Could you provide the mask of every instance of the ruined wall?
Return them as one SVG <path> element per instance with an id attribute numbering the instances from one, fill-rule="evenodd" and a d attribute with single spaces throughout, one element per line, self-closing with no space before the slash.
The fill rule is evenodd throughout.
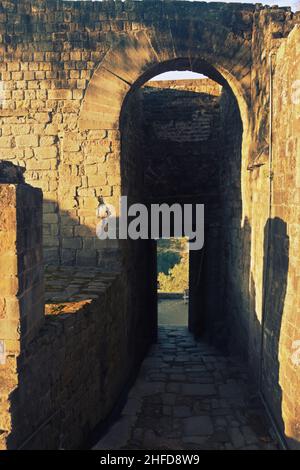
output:
<path id="1" fill-rule="evenodd" d="M 77 449 L 84 444 L 95 427 L 107 417 L 118 399 L 126 382 L 133 372 L 137 361 L 134 355 L 134 345 L 125 333 L 127 321 L 126 310 L 126 281 L 120 276 L 106 283 L 106 289 L 101 293 L 94 288 L 93 300 L 89 302 L 82 302 L 69 307 L 65 313 L 62 308 L 58 313 L 46 315 L 44 326 L 34 340 L 25 348 L 21 352 L 17 359 L 18 379 L 14 389 L 9 397 L 11 426 L 1 428 L 7 431 L 3 437 L 3 448 L 14 449 Z M 82 295 L 88 299 L 92 291 L 88 294 Z"/>
<path id="2" fill-rule="evenodd" d="M 153 312 L 155 297 L 148 284 L 149 259 L 145 255 L 143 264 L 131 259 L 138 268 L 125 271 L 119 275 L 103 274 L 103 270 L 91 267 L 76 270 L 54 267 L 46 273 L 47 302 L 44 316 L 44 269 L 42 255 L 42 192 L 22 182 L 22 173 L 10 164 L 0 164 L 0 199 L 1 219 L 0 228 L 1 308 L 0 325 L 1 351 L 0 371 L 1 393 L 0 422 L 0 449 L 72 449 L 81 447 L 90 436 L 91 432 L 107 418 L 119 399 L 126 384 L 134 375 L 155 334 L 155 316 Z M 142 246 L 134 255 L 141 256 L 146 247 Z M 132 290 L 139 280 L 139 296 Z M 84 287 L 75 296 L 81 282 Z"/>
<path id="3" fill-rule="evenodd" d="M 24 183 L 22 173 L 11 165 L 0 162 L 0 212 L 1 216 L 0 225 L 0 348 L 1 352 L 0 367 L 1 398 L 0 415 L 0 447 L 5 431 L 11 427 L 11 417 L 9 395 L 18 382 L 16 359 L 20 352 L 35 336 L 43 324 L 44 318 L 44 296 L 42 249 L 42 194 L 40 190 L 32 188 Z"/>
<path id="4" fill-rule="evenodd" d="M 0 303 L 1 307 L 0 324 L 0 338 L 7 353 L 20 351 L 21 343 L 28 342 L 34 336 L 41 326 L 43 319 L 44 299 L 42 247 L 42 193 L 38 189 L 34 189 L 22 182 L 22 176 L 16 177 L 13 168 L 5 167 L 3 161 L 0 165 L 0 211 L 1 215 L 0 228 Z M 12 171 L 12 176 L 8 173 Z"/>
<path id="5" fill-rule="evenodd" d="M 90 436 L 91 431 L 108 416 L 119 397 L 124 385 L 133 372 L 137 362 L 134 352 L 134 345 L 124 333 L 126 329 L 126 281 L 121 277 L 106 279 L 102 276 L 98 288 L 95 280 L 88 293 L 82 294 L 82 302 L 48 306 L 53 313 L 46 315 L 43 326 L 34 339 L 20 350 L 20 354 L 10 355 L 5 369 L 1 365 L 1 377 L 5 377 L 6 381 L 1 388 L 2 399 L 6 395 L 7 416 L 1 411 L 1 449 L 76 449 L 83 445 Z M 84 270 L 81 274 L 88 278 L 88 273 Z M 14 374 L 17 366 L 18 375 Z M 90 295 L 93 299 L 88 301 Z"/>

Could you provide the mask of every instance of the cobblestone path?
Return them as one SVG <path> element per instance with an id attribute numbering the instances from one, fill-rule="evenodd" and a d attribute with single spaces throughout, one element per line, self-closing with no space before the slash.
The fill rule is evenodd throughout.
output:
<path id="1" fill-rule="evenodd" d="M 138 377 L 129 394 L 127 402 L 120 418 L 94 448 L 107 450 L 116 449 L 176 450 L 187 449 L 276 449 L 277 445 L 270 432 L 270 427 L 259 399 L 248 380 L 245 370 L 235 359 L 222 356 L 219 352 L 203 343 L 195 341 L 192 335 L 183 327 L 164 327 L 160 326 L 158 343 L 153 346 L 148 356 L 144 361 Z"/>

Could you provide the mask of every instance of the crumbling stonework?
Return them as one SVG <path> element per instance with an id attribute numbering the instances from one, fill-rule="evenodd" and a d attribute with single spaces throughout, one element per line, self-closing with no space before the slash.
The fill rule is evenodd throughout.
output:
<path id="1" fill-rule="evenodd" d="M 40 190 L 20 182 L 20 175 L 17 170 L 14 176 L 9 163 L 6 167 L 2 162 L 0 170 L 1 190 L 0 198 L 1 210 L 0 233 L 1 278 L 0 282 L 1 300 L 0 331 L 0 339 L 4 340 L 7 353 L 18 353 L 23 343 L 28 342 L 35 336 L 43 321 L 44 301 L 42 252 L 42 194 Z"/>
<path id="2" fill-rule="evenodd" d="M 130 369 L 136 367 L 132 356 L 129 360 L 127 339 L 124 335 L 125 299 L 126 288 L 119 276 L 100 273 L 98 268 L 67 268 L 51 268 L 45 273 L 46 287 L 46 313 L 43 327 L 28 347 L 23 348 L 18 358 L 18 381 L 9 398 L 12 421 L 8 429 L 5 446 L 10 449 L 64 449 L 77 448 L 84 444 L 92 430 L 108 415 L 118 398 L 124 383 L 130 373 Z"/>
<path id="3" fill-rule="evenodd" d="M 0 432 L 0 448 L 4 432 L 12 430 L 12 417 L 10 403 L 10 394 L 18 384 L 18 374 L 17 359 L 20 353 L 33 339 L 39 332 L 44 320 L 44 293 L 42 253 L 42 195 L 41 191 L 24 183 L 21 170 L 9 163 L 0 162 L 0 212 L 1 216 L 0 225 L 0 332 L 1 352 L 0 381 L 1 385 Z"/>
<path id="4" fill-rule="evenodd" d="M 155 267 L 153 245 L 100 241 L 95 237 L 96 209 L 100 193 L 108 203 L 116 203 L 120 194 L 127 194 L 134 200 L 142 196 L 143 184 L 134 177 L 143 173 L 138 153 L 141 146 L 141 121 L 135 126 L 133 109 L 140 113 L 139 105 L 134 100 L 147 80 L 162 72 L 177 69 L 188 69 L 205 74 L 228 91 L 220 99 L 222 158 L 219 162 L 219 218 L 209 232 L 207 251 L 190 260 L 196 271 L 202 265 L 202 274 L 192 285 L 196 318 L 193 331 L 204 329 L 207 336 L 231 350 L 236 350 L 247 360 L 271 411 L 290 447 L 299 447 L 299 367 L 293 362 L 294 344 L 299 338 L 299 131 L 299 101 L 294 99 L 294 84 L 299 78 L 299 13 L 293 14 L 287 9 L 257 5 L 186 2 L 75 2 L 56 0 L 2 0 L 0 4 L 0 70 L 1 76 L 0 143 L 1 159 L 25 166 L 24 181 L 43 191 L 44 260 L 48 265 L 90 266 L 122 276 L 104 298 L 105 327 L 96 312 L 100 338 L 103 342 L 107 330 L 112 332 L 106 362 L 114 355 L 117 342 L 123 344 L 113 361 L 115 365 L 124 356 L 124 368 L 116 366 L 117 377 L 98 382 L 94 392 L 101 401 L 100 387 L 113 391 L 112 400 L 94 413 L 98 420 L 104 419 L 133 367 L 132 357 L 142 358 L 146 347 L 155 335 L 153 272 Z M 64 436 L 67 447 L 77 446 L 95 423 L 85 426 L 73 408 L 73 389 L 70 385 L 67 399 L 51 378 L 58 359 L 51 360 L 51 340 L 40 363 L 34 345 L 44 341 L 38 332 L 41 309 L 40 295 L 33 294 L 37 303 L 28 319 L 33 341 L 23 358 L 36 378 L 45 364 L 49 365 L 44 391 L 34 391 L 40 397 L 48 387 L 53 394 L 45 399 L 45 409 L 60 416 L 62 403 L 66 404 L 66 427 L 73 425 L 74 436 Z M 11 212 L 8 218 L 12 247 L 18 234 L 16 227 L 17 188 L 22 186 L 20 197 L 32 216 L 23 228 L 34 235 L 23 239 L 27 250 L 41 248 L 40 230 L 30 230 L 38 223 L 30 194 L 41 194 L 20 183 L 2 185 L 1 213 Z M 28 411 L 27 424 L 22 424 L 23 434 L 18 434 L 22 422 L 17 412 L 16 434 L 4 439 L 11 447 L 21 446 L 47 417 L 33 416 Z M 44 449 L 59 445 L 58 430 L 52 423 L 53 442 L 47 429 L 35 445 Z M 55 321 L 63 332 L 57 341 L 80 344 L 81 334 L 76 341 L 70 330 L 65 331 L 59 316 Z M 100 346 L 87 321 L 87 344 L 95 346 L 95 363 L 100 360 Z M 5 390 L 10 390 L 17 385 L 15 357 L 10 366 L 12 381 Z M 66 356 L 63 368 L 58 369 L 61 381 L 68 380 L 69 360 Z M 28 401 L 28 369 L 24 368 L 23 402 Z M 9 410 L 6 391 L 3 429 L 8 431 Z M 32 272 L 40 270 L 40 258 L 32 259 Z M 18 408 L 18 394 L 11 396 L 11 406 Z M 7 327 L 1 316 L 7 307 L 1 299 L 0 322 Z M 90 393 L 80 387 L 82 404 Z M 69 320 L 72 324 L 86 315 L 80 313 Z M 82 416 L 90 416 L 91 411 L 82 406 Z M 46 319 L 46 343 L 51 336 Z M 221 253 L 211 264 L 211 253 Z M 6 259 L 0 268 L 7 271 Z M 30 275 L 26 292 L 30 295 Z M 143 308 L 151 313 L 142 317 Z M 86 363 L 78 359 L 81 368 Z M 18 213 L 22 218 L 24 206 Z M 115 300 L 116 290 L 121 298 Z"/>
<path id="5" fill-rule="evenodd" d="M 126 383 L 134 374 L 153 339 L 152 330 L 139 314 L 142 310 L 151 321 L 151 302 L 146 292 L 133 304 L 127 272 L 106 274 L 100 268 L 50 267 L 45 272 L 46 293 L 44 293 L 41 235 L 42 231 L 42 197 L 40 190 L 21 183 L 12 184 L 1 182 L 0 187 L 1 200 L 0 251 L 1 270 L 0 315 L 1 360 L 0 371 L 1 397 L 0 420 L 0 449 L 63 449 L 77 448 L 84 444 L 97 425 L 105 420 L 118 400 Z M 136 278 L 146 278 L 141 267 L 136 272 Z M 143 289 L 143 282 L 139 281 L 140 289 Z"/>

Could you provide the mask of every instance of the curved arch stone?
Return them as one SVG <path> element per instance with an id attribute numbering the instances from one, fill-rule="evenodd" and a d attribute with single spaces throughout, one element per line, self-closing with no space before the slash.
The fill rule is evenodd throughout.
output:
<path id="1" fill-rule="evenodd" d="M 128 92 L 144 83 L 154 75 L 154 70 L 164 69 L 164 64 L 168 63 L 168 70 L 172 70 L 171 63 L 183 59 L 189 63 L 188 69 L 199 72 L 205 72 L 200 64 L 205 62 L 218 73 L 210 77 L 219 81 L 217 76 L 222 77 L 230 86 L 235 94 L 240 107 L 244 128 L 248 127 L 248 114 L 247 110 L 250 99 L 251 43 L 221 25 L 210 22 L 177 19 L 163 25 L 153 26 L 149 29 L 136 32 L 132 32 L 111 37 L 111 46 L 105 57 L 96 70 L 88 86 L 81 108 L 79 120 L 79 126 L 81 130 L 94 129 L 118 129 L 121 110 L 125 98 Z"/>
<path id="2" fill-rule="evenodd" d="M 150 44 L 149 39 L 143 30 L 135 34 L 125 34 L 120 36 L 116 39 L 112 39 L 112 45 L 110 49 L 94 74 L 90 82 L 86 93 L 81 111 L 79 124 L 81 129 L 113 129 L 118 128 L 118 122 L 121 109 L 124 98 L 134 83 L 145 70 L 158 62 L 158 57 Z"/>

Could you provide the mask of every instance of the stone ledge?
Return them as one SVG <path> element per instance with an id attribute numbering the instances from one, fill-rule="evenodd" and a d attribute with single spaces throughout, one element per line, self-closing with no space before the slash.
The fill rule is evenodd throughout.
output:
<path id="1" fill-rule="evenodd" d="M 45 275 L 45 311 L 46 317 L 62 316 L 68 314 L 73 314 L 86 309 L 99 299 L 104 296 L 106 291 L 117 277 L 117 273 L 103 273 L 101 269 L 89 267 L 51 267 L 46 268 Z"/>

